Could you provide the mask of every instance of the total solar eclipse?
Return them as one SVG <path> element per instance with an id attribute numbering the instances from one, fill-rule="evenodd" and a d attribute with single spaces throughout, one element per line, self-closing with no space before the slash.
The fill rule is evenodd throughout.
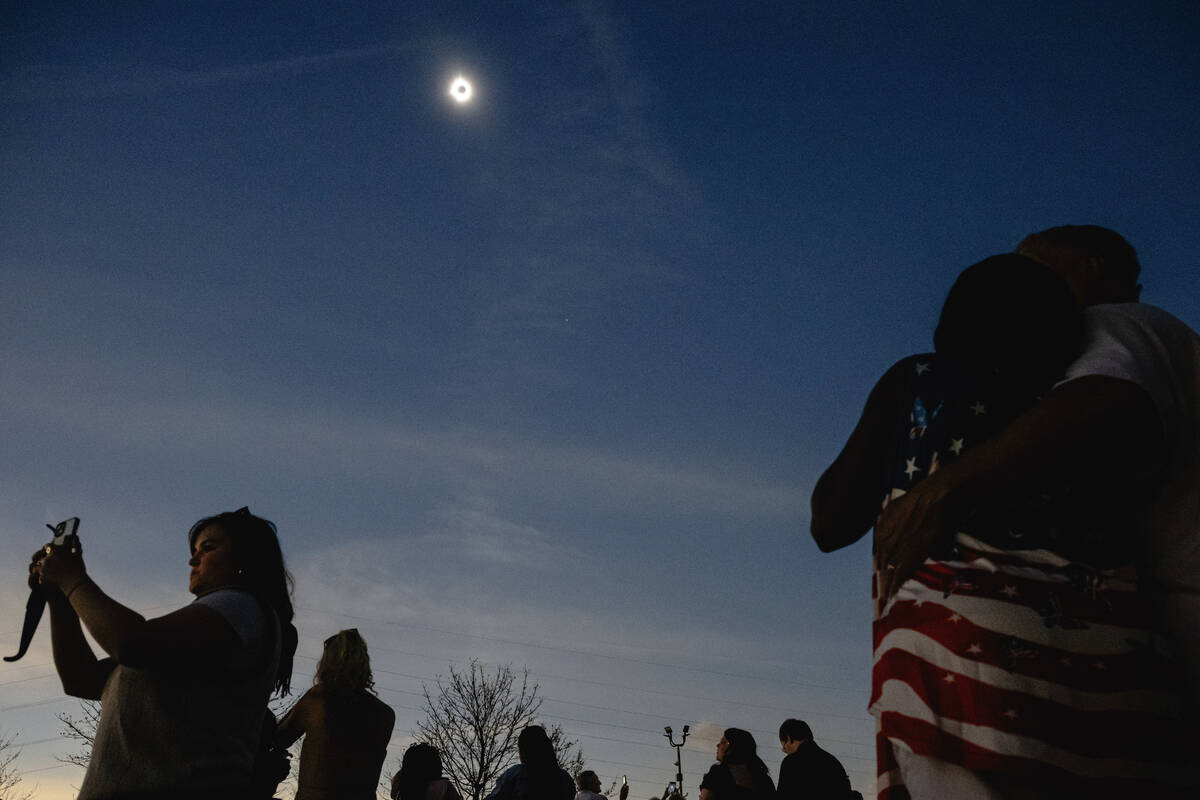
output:
<path id="1" fill-rule="evenodd" d="M 458 76 L 450 83 L 449 93 L 451 97 L 456 102 L 460 104 L 464 104 L 470 101 L 473 95 L 473 87 L 464 77 Z"/>

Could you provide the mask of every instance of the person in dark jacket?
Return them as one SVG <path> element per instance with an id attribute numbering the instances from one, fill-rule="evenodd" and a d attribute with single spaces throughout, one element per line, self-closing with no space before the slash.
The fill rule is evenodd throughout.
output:
<path id="1" fill-rule="evenodd" d="M 779 737 L 782 750 L 786 755 L 780 766 L 777 794 L 779 800 L 846 800 L 852 795 L 847 773 L 837 758 L 816 744 L 810 727 L 806 722 L 796 719 L 788 719 L 780 726 Z"/>

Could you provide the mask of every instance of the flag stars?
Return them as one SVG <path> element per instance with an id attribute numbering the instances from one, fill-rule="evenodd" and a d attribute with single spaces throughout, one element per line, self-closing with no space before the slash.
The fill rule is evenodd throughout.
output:
<path id="1" fill-rule="evenodd" d="M 954 455 L 960 455 L 964 445 L 964 438 L 952 438 L 950 443 L 949 448 Z"/>
<path id="2" fill-rule="evenodd" d="M 1020 593 L 1016 586 L 1012 585 L 1006 585 L 1002 588 L 1000 593 L 1011 599 L 1020 596 Z"/>
<path id="3" fill-rule="evenodd" d="M 1018 718 L 1018 712 L 1014 709 L 1008 709 L 1001 714 L 1006 718 L 1014 720 Z"/>
<path id="4" fill-rule="evenodd" d="M 1059 659 L 1060 666 L 1068 669 L 1072 668 L 1073 664 L 1069 657 L 1064 656 Z"/>
<path id="5" fill-rule="evenodd" d="M 980 401 L 976 401 L 976 403 L 970 407 L 971 410 L 975 416 L 984 415 L 987 413 L 986 407 Z"/>
<path id="6" fill-rule="evenodd" d="M 915 370 L 917 375 L 922 375 L 931 370 L 931 366 L 927 363 L 923 363 L 919 362 L 915 364 Z"/>
<path id="7" fill-rule="evenodd" d="M 953 613 L 949 618 L 949 622 L 955 623 L 959 622 L 963 619 L 961 615 L 957 613 Z"/>
<path id="8" fill-rule="evenodd" d="M 952 684 L 956 681 L 956 676 L 952 673 L 948 673 L 943 677 L 943 681 L 948 684 Z"/>
<path id="9" fill-rule="evenodd" d="M 968 654 L 976 655 L 980 655 L 983 653 L 983 649 L 981 643 L 976 642 L 971 644 L 967 649 Z"/>
<path id="10" fill-rule="evenodd" d="M 911 480 L 916 472 L 922 471 L 916 464 L 916 457 L 911 457 L 906 460 L 906 466 L 904 471 L 909 479 Z"/>

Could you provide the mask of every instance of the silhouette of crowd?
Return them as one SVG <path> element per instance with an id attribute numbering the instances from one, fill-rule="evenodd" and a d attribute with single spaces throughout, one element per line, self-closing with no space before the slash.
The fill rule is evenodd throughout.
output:
<path id="1" fill-rule="evenodd" d="M 1013 253 L 989 257 L 963 271 L 949 291 L 933 336 L 934 350 L 901 359 L 880 378 L 843 450 L 817 483 L 812 494 L 812 536 L 824 552 L 847 546 L 874 528 L 872 713 L 877 721 L 877 788 L 879 798 L 1161 796 L 1196 788 L 1188 760 L 1196 741 L 1190 722 L 1200 683 L 1200 337 L 1168 313 L 1138 302 L 1140 265 L 1132 247 L 1115 232 L 1093 226 L 1063 226 L 1028 236 Z M 289 773 L 287 748 L 301 738 L 297 800 L 374 798 L 395 722 L 395 713 L 375 695 L 367 644 L 355 629 L 328 637 L 311 686 L 279 721 L 267 710 L 270 697 L 289 693 L 298 636 L 293 623 L 292 586 L 274 525 L 244 508 L 201 519 L 188 532 L 191 604 L 150 620 L 107 595 L 86 570 L 81 547 L 53 545 L 36 552 L 29 566 L 29 588 L 49 608 L 54 663 L 66 693 L 102 704 L 80 800 L 123 798 L 266 798 Z M 773 780 L 749 731 L 727 727 L 699 787 L 699 800 L 846 799 L 855 796 L 843 765 L 819 746 L 808 723 L 787 718 L 778 729 L 784 762 Z M 499 774 L 485 800 L 606 800 L 596 772 L 566 773 L 544 728 L 529 724 L 518 735 L 517 762 Z M 390 785 L 393 800 L 462 800 L 435 747 L 420 741 L 407 749 Z M 671 783 L 662 800 L 685 797 L 685 788 Z M 97 657 L 83 629 L 104 652 Z"/>

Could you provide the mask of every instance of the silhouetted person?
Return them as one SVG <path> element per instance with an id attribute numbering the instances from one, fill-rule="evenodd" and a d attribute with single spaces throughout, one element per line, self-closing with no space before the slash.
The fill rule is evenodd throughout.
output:
<path id="1" fill-rule="evenodd" d="M 1157 474 L 1153 498 L 1137 523 L 1137 534 L 1143 543 L 1145 588 L 1153 594 L 1159 624 L 1185 661 L 1192 715 L 1200 711 L 1200 574 L 1200 410 L 1200 336 L 1180 320 L 1159 308 L 1140 302 L 1140 265 L 1134 248 L 1116 232 L 1099 226 L 1072 225 L 1053 228 L 1027 236 L 1016 250 L 1049 266 L 1069 283 L 1084 307 L 1085 339 L 1083 354 L 1066 369 L 1065 380 L 1051 396 L 1055 402 L 1038 409 L 1043 419 L 1021 419 L 1004 435 L 1007 441 L 1021 440 L 1038 449 L 1034 456 L 1057 468 L 1072 468 L 1056 442 L 1071 436 L 1102 436 L 1114 425 L 1132 425 L 1134 433 L 1161 444 L 1158 453 L 1151 448 L 1140 467 Z M 1048 430 L 1058 434 L 1046 443 L 1028 442 Z M 1013 466 L 1017 459 L 1012 455 L 1000 468 Z M 1111 460 L 1120 468 L 1119 453 Z"/>
<path id="2" fill-rule="evenodd" d="M 37 551 L 30 567 L 31 585 L 48 593 L 55 664 L 66 693 L 102 703 L 88 767 L 78 794 L 79 800 L 110 800 L 114 798 L 243 798 L 252 793 L 253 773 L 269 695 L 288 691 L 296 642 L 290 586 L 274 525 L 244 509 L 202 519 L 188 531 L 191 604 L 164 616 L 148 620 L 107 596 L 86 572 L 81 554 L 63 547 Z M 84 636 L 81 622 L 109 657 L 98 660 Z"/>
<path id="3" fill-rule="evenodd" d="M 559 766 L 552 744 L 544 728 L 535 724 L 524 728 L 518 738 L 518 752 L 520 763 L 505 771 L 485 800 L 573 800 L 575 793 L 575 785 L 569 774 Z"/>
<path id="4" fill-rule="evenodd" d="M 395 720 L 395 712 L 375 696 L 367 646 L 356 629 L 348 629 L 327 639 L 314 678 L 314 685 L 288 712 L 280 723 L 276 738 L 278 745 L 287 747 L 303 735 L 296 800 L 373 800 Z"/>
<path id="5" fill-rule="evenodd" d="M 699 800 L 774 800 L 775 788 L 764 762 L 757 756 L 755 740 L 749 732 L 734 727 L 725 730 L 716 747 L 717 762 L 706 774 L 701 782 Z"/>
<path id="6" fill-rule="evenodd" d="M 400 770 L 393 777 L 390 796 L 393 800 L 461 800 L 460 795 L 448 779 L 442 776 L 443 767 L 440 754 L 436 748 L 426 743 L 415 743 L 408 748 L 403 756 Z"/>
<path id="7" fill-rule="evenodd" d="M 846 800 L 850 795 L 850 785 L 847 773 L 837 758 L 818 746 L 807 722 L 795 719 L 788 719 L 779 728 L 779 738 L 782 750 L 786 755 L 780 766 L 777 793 L 778 800 Z"/>
<path id="8" fill-rule="evenodd" d="M 579 791 L 575 796 L 575 800 L 608 800 L 606 796 L 601 793 L 601 784 L 599 776 L 593 770 L 585 770 L 580 772 L 576 780 Z M 626 800 L 629 793 L 629 787 L 627 783 L 622 785 L 619 796 L 621 800 Z"/>
<path id="9" fill-rule="evenodd" d="M 1018 254 L 987 258 L 962 272 L 949 293 L 934 338 L 936 352 L 903 358 L 879 380 L 847 445 L 813 490 L 812 532 L 822 550 L 836 549 L 875 527 L 876 595 L 871 710 L 877 721 L 878 784 L 915 798 L 1007 796 L 1018 789 L 1031 799 L 1124 790 L 1152 794 L 1181 780 L 1179 703 L 1168 655 L 1158 649 L 1146 598 L 1139 589 L 1138 540 L 1133 522 L 1149 498 L 1153 475 L 1140 466 L 1154 453 L 1153 410 L 1111 423 L 1097 435 L 1056 440 L 1072 457 L 1048 451 L 1008 472 L 998 468 L 1013 452 L 1003 439 L 1022 415 L 1034 414 L 1060 390 L 1051 388 L 1082 347 L 1083 320 L 1070 287 L 1047 266 Z M 938 509 L 948 482 L 954 500 Z M 888 525 L 895 514 L 917 525 Z"/>

